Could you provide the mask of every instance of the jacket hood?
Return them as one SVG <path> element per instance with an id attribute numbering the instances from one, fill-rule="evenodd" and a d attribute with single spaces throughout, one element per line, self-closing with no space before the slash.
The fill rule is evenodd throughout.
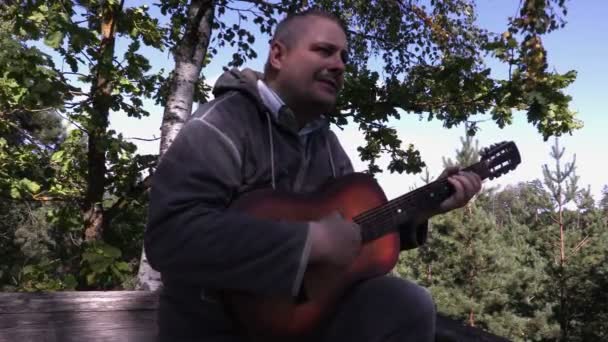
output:
<path id="1" fill-rule="evenodd" d="M 257 82 L 264 79 L 263 73 L 247 68 L 241 70 L 234 68 L 225 72 L 219 77 L 214 86 L 213 91 L 214 96 L 218 97 L 230 91 L 237 91 L 254 101 L 260 111 L 268 115 L 269 109 L 265 104 L 260 94 Z M 297 135 L 299 131 L 299 127 L 294 112 L 288 107 L 284 105 L 276 116 L 272 115 L 270 120 L 292 133 Z M 324 128 L 325 130 L 329 129 L 329 122 L 324 116 L 312 125 Z"/>
<path id="2" fill-rule="evenodd" d="M 218 79 L 215 84 L 212 92 L 215 97 L 219 97 L 224 94 L 231 91 L 238 91 L 253 99 L 260 108 L 264 109 L 265 107 L 259 93 L 257 86 L 257 81 L 263 78 L 263 73 L 258 72 L 248 68 L 241 70 L 234 68 L 223 73 Z"/>
<path id="3" fill-rule="evenodd" d="M 275 188 L 275 162 L 274 152 L 275 148 L 274 143 L 276 133 L 273 133 L 273 123 L 287 131 L 295 136 L 299 136 L 301 142 L 303 142 L 302 138 L 306 139 L 306 136 L 315 131 L 322 131 L 321 135 L 323 136 L 325 148 L 327 152 L 333 175 L 336 176 L 336 171 L 328 137 L 329 131 L 329 121 L 323 116 L 317 120 L 309 123 L 304 127 L 300 129 L 294 113 L 288 106 L 284 105 L 276 112 L 271 115 L 271 109 L 266 105 L 264 100 L 260 93 L 260 88 L 257 83 L 263 79 L 263 74 L 247 68 L 242 70 L 234 69 L 228 70 L 219 77 L 213 89 L 213 93 L 217 98 L 227 93 L 236 91 L 252 100 L 256 105 L 268 124 L 267 129 L 270 145 L 270 159 L 272 182 L 272 187 Z"/>

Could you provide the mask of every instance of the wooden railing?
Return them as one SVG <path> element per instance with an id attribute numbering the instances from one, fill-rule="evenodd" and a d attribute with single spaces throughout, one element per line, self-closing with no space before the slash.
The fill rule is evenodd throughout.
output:
<path id="1" fill-rule="evenodd" d="M 157 293 L 142 291 L 127 291 L 91 292 L 79 291 L 76 292 L 26 293 L 0 293 L 0 342 L 72 342 L 111 341 L 123 342 L 156 341 L 156 323 Z M 437 318 L 437 342 L 455 341 L 462 342 L 476 341 L 493 342 L 504 342 L 509 340 L 488 333 L 480 329 L 465 326 L 456 321 L 439 314 Z"/>

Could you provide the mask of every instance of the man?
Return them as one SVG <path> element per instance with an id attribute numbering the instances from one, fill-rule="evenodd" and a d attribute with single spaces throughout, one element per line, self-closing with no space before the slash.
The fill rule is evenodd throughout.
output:
<path id="1" fill-rule="evenodd" d="M 212 341 L 246 341 L 239 333 L 238 327 L 215 293 L 224 289 L 247 291 L 257 295 L 272 294 L 296 298 L 304 291 L 302 281 L 308 264 L 316 261 L 348 266 L 356 256 L 361 246 L 359 227 L 335 214 L 313 222 L 278 222 L 255 218 L 240 212 L 226 210 L 243 193 L 266 187 L 300 193 L 314 191 L 328 180 L 353 172 L 351 163 L 323 116 L 335 106 L 336 96 L 343 85 L 347 46 L 346 35 L 339 21 L 326 13 L 312 10 L 292 16 L 279 24 L 271 44 L 264 76 L 249 70 L 242 71 L 232 70 L 221 76 L 214 88 L 215 99 L 198 109 L 162 158 L 153 179 L 148 225 L 145 237 L 145 247 L 151 265 L 161 272 L 164 286 L 160 299 L 159 328 L 161 338 L 172 341 L 189 340 Z M 390 276 L 381 276 L 356 286 L 346 294 L 336 313 L 317 334 L 313 341 L 434 341 L 435 312 L 433 301 L 426 290 L 408 281 Z M 447 170 L 445 175 L 457 191 L 433 213 L 418 213 L 403 228 L 414 233 L 401 235 L 401 249 L 416 248 L 426 240 L 426 222 L 429 217 L 464 205 L 480 189 L 481 181 L 476 174 Z"/>

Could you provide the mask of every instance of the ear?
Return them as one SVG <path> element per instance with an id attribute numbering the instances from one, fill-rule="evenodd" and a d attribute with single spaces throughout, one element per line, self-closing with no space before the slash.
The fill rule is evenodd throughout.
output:
<path id="1" fill-rule="evenodd" d="M 287 55 L 287 47 L 281 42 L 276 40 L 272 40 L 270 44 L 269 62 L 272 67 L 276 70 L 280 70 L 284 64 L 285 59 Z"/>

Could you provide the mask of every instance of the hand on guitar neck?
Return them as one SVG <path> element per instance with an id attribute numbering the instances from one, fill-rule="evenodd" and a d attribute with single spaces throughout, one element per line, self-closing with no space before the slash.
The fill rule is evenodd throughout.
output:
<path id="1" fill-rule="evenodd" d="M 474 196 L 481 190 L 482 178 L 477 173 L 470 171 L 464 171 L 461 167 L 456 166 L 446 168 L 438 178 L 437 180 L 446 179 L 454 187 L 454 192 L 450 197 L 446 199 L 433 211 L 422 215 L 426 216 L 418 219 L 423 221 L 433 216 L 448 212 L 454 209 L 460 208 L 466 205 L 470 200 Z"/>
<path id="2" fill-rule="evenodd" d="M 353 222 L 343 218 L 337 211 L 318 221 L 311 222 L 309 227 L 311 236 L 311 246 L 310 263 L 327 263 L 338 267 L 350 265 L 356 258 L 362 246 L 360 226 Z M 431 217 L 464 206 L 481 188 L 481 178 L 476 173 L 463 171 L 458 167 L 447 167 L 438 178 L 438 180 L 446 178 L 454 188 L 454 193 L 436 208 L 427 212 L 419 212 L 411 221 L 416 225 L 425 221 Z"/>

